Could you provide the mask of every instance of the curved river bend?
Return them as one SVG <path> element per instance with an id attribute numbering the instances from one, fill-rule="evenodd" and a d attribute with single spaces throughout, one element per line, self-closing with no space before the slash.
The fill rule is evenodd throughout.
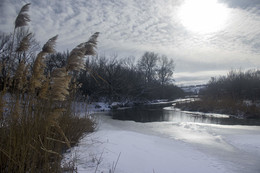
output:
<path id="1" fill-rule="evenodd" d="M 223 161 L 228 168 L 229 166 L 231 171 L 242 173 L 256 173 L 260 172 L 260 120 L 248 119 L 238 119 L 231 116 L 219 114 L 206 114 L 190 112 L 184 112 L 176 109 L 170 105 L 161 105 L 151 105 L 119 110 L 115 110 L 108 112 L 100 113 L 101 117 L 109 124 L 113 127 L 119 130 L 134 131 L 140 133 L 154 135 L 184 142 L 194 147 L 198 150 L 206 154 Z"/>

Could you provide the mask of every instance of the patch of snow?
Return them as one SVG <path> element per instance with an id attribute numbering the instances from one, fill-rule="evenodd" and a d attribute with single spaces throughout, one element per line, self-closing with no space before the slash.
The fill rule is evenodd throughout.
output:
<path id="1" fill-rule="evenodd" d="M 244 104 L 247 106 L 252 106 L 253 104 L 252 100 L 244 100 L 243 103 Z"/>
<path id="2" fill-rule="evenodd" d="M 229 172 L 222 163 L 213 158 L 211 158 L 201 152 L 197 151 L 181 142 L 170 139 L 128 131 L 111 130 L 103 129 L 96 132 L 82 139 L 79 145 L 72 149 L 71 153 L 76 153 L 77 161 L 76 160 L 77 170 L 79 173 L 90 172 L 95 172 L 96 168 L 100 172 L 108 172 L 115 165 L 116 161 L 119 157 L 115 172 L 126 173 L 130 173 L 137 172 L 141 173 L 156 172 L 170 173 L 175 172 L 188 172 L 192 173 L 195 169 L 198 172 L 213 172 L 218 173 Z M 65 158 L 71 158 L 70 154 L 66 154 Z M 98 161 L 100 162 L 97 168 Z"/>
<path id="3" fill-rule="evenodd" d="M 237 135 L 233 135 L 226 137 L 226 139 L 227 141 L 234 146 L 235 146 L 241 150 L 242 150 L 256 154 L 260 156 L 260 134 L 246 134 L 248 135 L 240 134 L 235 134 Z"/>
<path id="4" fill-rule="evenodd" d="M 186 122 L 166 122 L 138 123 L 131 121 L 124 121 L 114 120 L 107 116 L 99 115 L 99 126 L 97 131 L 83 138 L 77 146 L 71 149 L 70 153 L 66 153 L 64 160 L 66 162 L 75 158 L 78 172 L 95 172 L 96 168 L 98 172 L 107 172 L 114 167 L 117 173 L 128 173 L 136 172 L 140 173 L 161 172 L 165 173 L 180 172 L 202 172 L 226 173 L 239 172 L 243 173 L 258 172 L 260 169 L 259 163 L 260 159 L 260 140 L 259 136 L 260 126 L 231 126 L 215 125 Z"/>

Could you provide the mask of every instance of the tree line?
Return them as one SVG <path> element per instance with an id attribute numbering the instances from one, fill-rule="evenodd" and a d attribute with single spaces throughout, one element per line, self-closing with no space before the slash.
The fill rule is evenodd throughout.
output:
<path id="1" fill-rule="evenodd" d="M 109 57 L 105 56 L 99 56 L 91 57 L 86 60 L 85 71 L 82 71 L 79 76 L 79 81 L 82 85 L 81 90 L 82 94 L 90 96 L 93 100 L 103 98 L 116 101 L 129 100 L 140 100 L 163 99 L 174 99 L 183 96 L 183 91 L 178 87 L 173 84 L 174 61 L 166 56 L 157 54 L 153 52 L 146 52 L 138 59 L 134 58 L 136 57 L 119 58 L 116 54 Z"/>
<path id="2" fill-rule="evenodd" d="M 240 70 L 232 70 L 225 76 L 221 76 L 217 78 L 216 77 L 212 77 L 204 91 L 201 93 L 205 96 L 210 98 L 217 99 L 227 98 L 235 100 L 246 100 L 244 99 L 253 100 L 259 100 L 260 98 L 260 70 L 249 70 L 244 72 Z"/>
<path id="3" fill-rule="evenodd" d="M 244 118 L 260 118 L 259 100 L 260 100 L 260 70 L 249 70 L 244 72 L 240 70 L 231 70 L 226 76 L 212 77 L 205 88 L 200 90 L 200 99 L 196 101 L 188 103 L 180 103 L 175 106 L 183 110 L 204 112 L 226 114 L 231 115 L 235 117 Z"/>
<path id="4" fill-rule="evenodd" d="M 74 72 L 73 74 L 77 80 L 78 87 L 80 85 L 79 95 L 90 98 L 92 100 L 98 100 L 103 99 L 116 101 L 127 100 L 140 100 L 163 99 L 173 99 L 183 96 L 183 91 L 178 87 L 173 84 L 173 74 L 175 66 L 174 61 L 166 56 L 151 52 L 146 52 L 139 58 L 133 57 L 121 58 L 116 55 L 106 56 L 105 55 L 87 56 L 86 59 L 83 69 L 79 72 Z M 16 70 L 21 61 L 28 65 L 27 70 L 32 72 L 32 65 L 37 57 L 35 52 L 39 51 L 39 44 L 32 33 L 28 30 L 21 28 L 15 33 L 14 42 L 11 34 L 0 33 L 0 68 L 1 72 L 0 79 L 0 89 L 3 89 L 3 86 L 8 85 L 10 77 L 16 73 Z M 45 75 L 51 74 L 53 70 L 63 67 L 67 62 L 69 56 L 69 52 L 59 52 L 45 56 Z M 18 45 L 11 45 L 14 43 L 19 43 L 26 36 L 28 36 L 28 49 L 25 51 L 11 52 L 16 55 L 9 55 L 10 47 L 18 47 L 15 49 L 19 49 Z"/>

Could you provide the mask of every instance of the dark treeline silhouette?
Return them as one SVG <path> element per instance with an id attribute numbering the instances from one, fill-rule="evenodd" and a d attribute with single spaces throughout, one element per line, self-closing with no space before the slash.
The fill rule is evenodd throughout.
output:
<path id="1" fill-rule="evenodd" d="M 193 111 L 221 113 L 232 115 L 236 117 L 243 118 L 260 118 L 260 108 L 259 104 L 260 96 L 260 70 L 250 70 L 243 72 L 240 70 L 232 70 L 226 76 L 222 76 L 217 78 L 212 77 L 208 83 L 206 88 L 200 91 L 200 100 L 194 102 L 181 104 L 177 104 L 176 106 L 184 110 Z"/>
<path id="2" fill-rule="evenodd" d="M 218 78 L 216 78 L 212 77 L 204 91 L 201 93 L 206 97 L 216 99 L 220 99 L 227 98 L 235 100 L 252 100 L 252 101 L 256 100 L 260 100 L 260 71 L 258 70 L 249 70 L 245 72 L 243 72 L 240 70 L 233 70 L 229 72 L 227 76 L 222 76 Z"/>
<path id="3" fill-rule="evenodd" d="M 174 99 L 183 96 L 183 91 L 178 87 L 172 84 L 172 76 L 174 68 L 173 60 L 171 60 L 165 56 L 160 56 L 152 52 L 146 52 L 141 58 L 136 61 L 136 57 L 119 58 L 115 55 L 110 57 L 104 56 L 97 56 L 88 58 L 86 62 L 86 70 L 81 72 L 79 76 L 79 81 L 82 85 L 81 90 L 81 94 L 88 96 L 92 99 L 95 100 L 102 98 L 115 101 L 130 100 L 140 100 L 163 99 Z"/>

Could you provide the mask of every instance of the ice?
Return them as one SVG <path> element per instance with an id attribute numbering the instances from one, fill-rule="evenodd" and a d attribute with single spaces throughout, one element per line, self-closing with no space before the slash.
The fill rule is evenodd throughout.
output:
<path id="1" fill-rule="evenodd" d="M 108 115 L 99 114 L 99 126 L 96 132 L 83 138 L 77 146 L 71 149 L 70 153 L 65 154 L 64 162 L 76 158 L 76 163 L 78 172 L 95 172 L 96 168 L 98 172 L 108 172 L 114 167 L 116 173 L 129 173 L 135 172 L 142 173 L 161 172 L 165 173 L 180 172 L 201 172 L 228 173 L 236 172 L 247 173 L 260 172 L 260 138 L 259 134 L 260 130 L 260 126 L 235 126 L 213 125 L 200 123 L 182 122 L 166 122 L 138 123 L 131 121 L 125 121 L 113 120 Z M 116 164 L 118 158 L 118 163 Z"/>
<path id="2" fill-rule="evenodd" d="M 225 114 L 209 113 L 198 112 L 192 111 L 183 111 L 180 109 L 176 108 L 173 106 L 169 107 L 165 107 L 162 109 L 166 110 L 170 110 L 168 111 L 172 110 L 177 111 L 181 111 L 181 112 L 193 115 L 205 116 L 209 117 L 222 118 L 229 118 L 230 116 Z"/>

